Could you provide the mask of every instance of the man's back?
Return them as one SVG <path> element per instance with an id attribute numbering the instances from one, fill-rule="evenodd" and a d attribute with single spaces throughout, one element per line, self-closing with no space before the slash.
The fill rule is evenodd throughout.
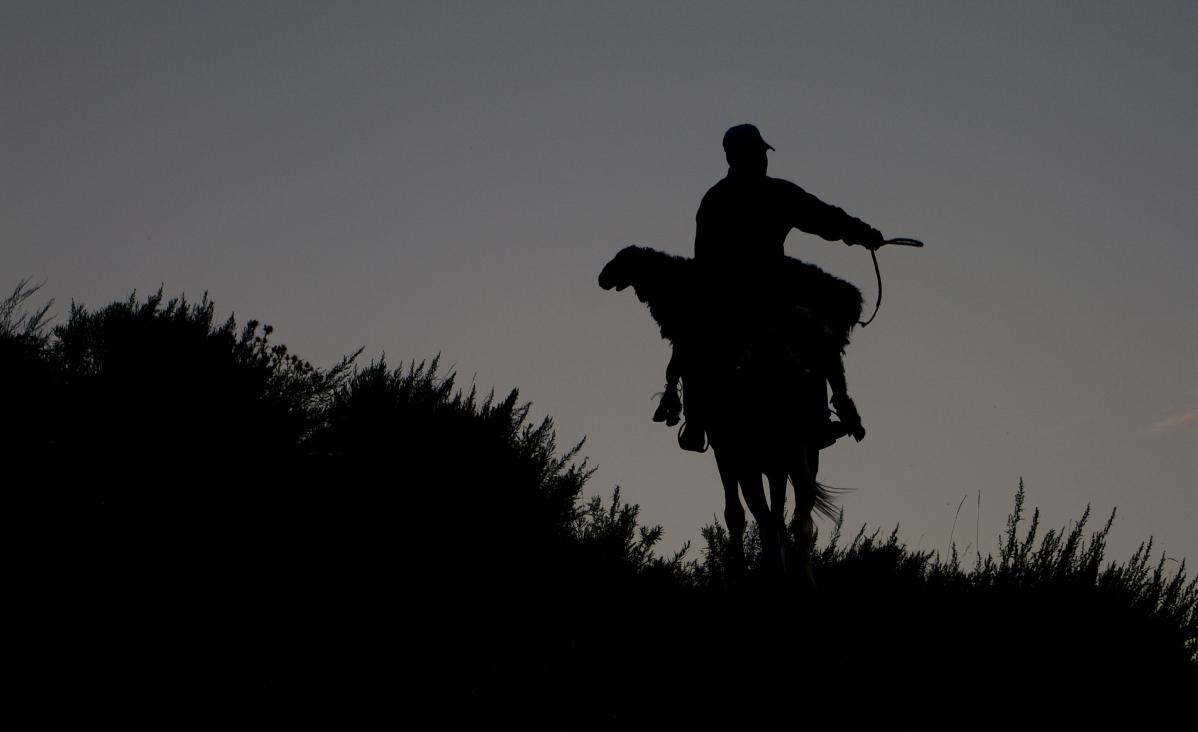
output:
<path id="1" fill-rule="evenodd" d="M 838 208 L 825 203 L 789 181 L 762 175 L 735 175 L 730 171 L 729 175 L 714 185 L 702 199 L 696 218 L 695 258 L 706 264 L 737 269 L 754 269 L 777 262 L 785 255 L 784 242 L 791 228 L 796 228 L 831 241 L 840 239 L 851 240 L 868 236 L 872 228 Z"/>

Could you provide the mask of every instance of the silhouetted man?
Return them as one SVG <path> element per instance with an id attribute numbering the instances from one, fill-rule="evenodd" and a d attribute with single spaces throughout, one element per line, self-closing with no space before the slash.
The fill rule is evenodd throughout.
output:
<path id="1" fill-rule="evenodd" d="M 842 240 L 847 244 L 877 248 L 884 240 L 879 231 L 836 207 L 823 202 L 791 182 L 766 175 L 768 165 L 767 150 L 773 150 L 753 124 L 743 124 L 728 129 L 722 142 L 729 166 L 728 174 L 705 193 L 696 216 L 695 261 L 700 265 L 715 307 L 725 312 L 750 312 L 760 298 L 758 293 L 771 268 L 785 256 L 784 241 L 793 227 L 831 241 Z M 667 387 L 653 420 L 676 424 L 681 406 L 676 390 L 681 368 L 685 370 L 686 354 L 674 353 L 667 369 Z M 843 366 L 828 375 L 838 414 L 850 433 L 860 439 L 864 433 L 844 382 Z M 687 420 L 678 442 L 685 449 L 702 451 L 705 443 L 700 410 L 692 410 L 688 402 Z"/>

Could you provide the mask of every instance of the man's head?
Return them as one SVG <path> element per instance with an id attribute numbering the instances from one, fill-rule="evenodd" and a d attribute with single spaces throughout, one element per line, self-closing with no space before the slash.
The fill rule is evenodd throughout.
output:
<path id="1" fill-rule="evenodd" d="M 775 149 L 764 141 L 758 129 L 753 124 L 742 124 L 729 128 L 723 137 L 723 145 L 730 168 L 739 172 L 764 175 L 768 164 L 766 151 Z"/>

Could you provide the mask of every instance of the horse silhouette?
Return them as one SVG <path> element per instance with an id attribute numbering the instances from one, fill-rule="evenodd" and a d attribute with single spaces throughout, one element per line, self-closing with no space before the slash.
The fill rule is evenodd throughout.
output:
<path id="1" fill-rule="evenodd" d="M 830 421 L 826 386 L 830 379 L 844 383 L 841 356 L 861 312 L 861 293 L 856 287 L 800 260 L 784 257 L 759 283 L 767 295 L 756 310 L 732 309 L 711 297 L 713 276 L 693 260 L 634 245 L 621 250 L 603 269 L 598 279 L 601 288 L 621 291 L 630 286 L 646 305 L 665 339 L 688 353 L 689 364 L 683 379 L 688 406 L 698 401 L 725 494 L 725 519 L 729 533 L 733 566 L 742 566 L 745 513 L 739 497 L 742 493 L 759 527 L 766 563 L 772 570 L 787 572 L 784 513 L 788 477 L 795 490 L 796 554 L 790 558 L 811 582 L 810 548 L 813 534 L 812 510 L 831 515 L 834 509 L 831 491 L 816 480 L 819 450 L 844 434 L 844 426 Z M 766 503 L 762 475 L 770 484 L 770 501 Z"/>

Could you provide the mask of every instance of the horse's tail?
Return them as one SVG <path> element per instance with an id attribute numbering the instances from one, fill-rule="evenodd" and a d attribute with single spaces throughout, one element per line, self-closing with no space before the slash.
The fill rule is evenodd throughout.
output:
<path id="1" fill-rule="evenodd" d="M 813 481 L 815 488 L 813 510 L 829 520 L 836 521 L 840 513 L 840 509 L 836 504 L 836 497 L 840 494 L 844 493 L 847 489 L 835 487 L 817 481 Z"/>

